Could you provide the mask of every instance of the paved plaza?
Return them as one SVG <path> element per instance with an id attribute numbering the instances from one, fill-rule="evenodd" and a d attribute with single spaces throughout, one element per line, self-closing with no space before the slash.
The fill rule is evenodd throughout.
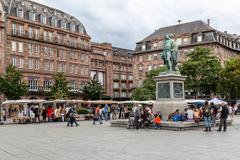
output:
<path id="1" fill-rule="evenodd" d="M 10 125 L 0 126 L 0 160 L 99 160 L 182 160 L 211 160 L 235 160 L 240 159 L 240 140 L 239 136 L 240 130 L 240 116 L 234 118 L 235 120 L 233 126 L 229 127 L 227 133 L 221 132 L 221 133 L 214 131 L 210 133 L 206 133 L 201 130 L 185 131 L 181 132 L 162 130 L 128 130 L 124 128 L 116 128 L 110 127 L 110 123 L 105 123 L 102 125 L 92 125 L 92 122 L 88 121 L 82 122 L 79 127 L 66 127 L 65 123 L 38 124 L 22 125 Z"/>

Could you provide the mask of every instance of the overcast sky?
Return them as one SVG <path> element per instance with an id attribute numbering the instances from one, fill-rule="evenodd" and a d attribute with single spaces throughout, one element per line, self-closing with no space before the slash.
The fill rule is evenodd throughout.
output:
<path id="1" fill-rule="evenodd" d="M 177 20 L 182 20 L 182 23 L 197 20 L 207 21 L 207 19 L 211 19 L 211 25 L 212 27 L 221 31 L 227 31 L 230 33 L 240 34 L 240 0 L 164 0 L 33 0 L 61 10 L 70 14 L 77 18 L 82 22 L 93 41 L 98 42 L 110 42 L 115 46 L 133 49 L 135 48 L 135 43 L 143 39 L 157 29 L 165 26 L 177 24 Z"/>

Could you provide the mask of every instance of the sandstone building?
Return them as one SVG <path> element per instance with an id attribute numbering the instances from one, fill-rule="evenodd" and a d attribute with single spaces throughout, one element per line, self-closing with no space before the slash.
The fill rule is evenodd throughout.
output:
<path id="1" fill-rule="evenodd" d="M 148 71 L 163 65 L 163 60 L 161 60 L 160 55 L 162 51 L 162 46 L 164 37 L 167 33 L 172 34 L 176 43 L 179 47 L 179 61 L 180 63 L 186 60 L 188 53 L 196 47 L 206 47 L 211 48 L 214 54 L 218 57 L 222 64 L 224 64 L 226 60 L 235 56 L 240 53 L 240 37 L 234 34 L 230 34 L 226 32 L 221 32 L 215 29 L 210 26 L 210 21 L 206 22 L 200 21 L 196 21 L 165 27 L 161 28 L 157 30 L 153 33 L 136 44 L 136 48 L 134 52 L 134 84 L 137 86 L 141 86 L 146 75 Z"/>
<path id="2" fill-rule="evenodd" d="M 128 79 L 124 82 L 120 81 L 119 84 L 118 90 L 114 90 L 114 75 L 118 70 L 114 69 L 116 63 L 123 67 L 128 66 L 132 67 L 132 62 L 120 50 L 116 50 L 110 45 L 91 45 L 91 37 L 88 35 L 84 26 L 78 19 L 64 12 L 29 0 L 1 0 L 0 5 L 0 74 L 2 75 L 5 71 L 6 66 L 10 64 L 14 65 L 22 72 L 24 77 L 23 79 L 29 86 L 29 95 L 25 98 L 45 98 L 44 93 L 49 91 L 50 87 L 53 83 L 52 75 L 57 72 L 64 72 L 67 78 L 72 92 L 77 93 L 82 86 L 91 80 L 94 74 L 98 74 L 98 79 L 104 86 L 106 91 L 106 95 L 111 98 L 127 98 L 130 94 L 130 90 L 128 90 Z M 124 76 L 128 76 L 128 70 L 121 70 L 118 72 L 125 72 Z M 122 84 L 124 88 L 120 88 Z M 132 79 L 132 74 L 130 78 Z"/>

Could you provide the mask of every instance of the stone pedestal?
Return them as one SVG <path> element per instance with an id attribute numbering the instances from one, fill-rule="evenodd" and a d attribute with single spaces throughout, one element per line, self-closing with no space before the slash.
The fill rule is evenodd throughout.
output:
<path id="1" fill-rule="evenodd" d="M 156 102 L 153 106 L 153 112 L 155 113 L 158 111 L 160 111 L 162 115 L 162 120 L 167 120 L 169 114 L 177 110 L 178 108 L 182 113 L 187 106 L 185 99 L 184 84 L 185 79 L 186 81 L 186 76 L 182 76 L 180 73 L 176 72 L 167 72 L 159 75 L 160 76 L 155 77 L 156 85 Z"/>

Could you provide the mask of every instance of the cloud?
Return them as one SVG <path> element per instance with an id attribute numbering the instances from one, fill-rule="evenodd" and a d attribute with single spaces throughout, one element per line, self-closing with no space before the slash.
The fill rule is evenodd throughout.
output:
<path id="1" fill-rule="evenodd" d="M 92 41 L 103 42 L 109 42 L 116 46 L 123 47 L 131 49 L 135 49 L 135 43 L 143 39 L 157 29 L 165 26 L 177 24 L 177 20 L 179 19 L 183 22 L 187 22 L 195 20 L 201 20 L 205 21 L 210 18 L 212 27 L 221 31 L 227 31 L 230 33 L 240 34 L 239 30 L 240 26 L 239 16 L 240 10 L 240 1 L 236 0 L 228 0 L 227 2 L 224 0 L 203 0 L 199 1 L 189 0 L 34 0 L 36 1 L 64 11 L 78 18 L 84 25 L 89 35 L 92 37 Z"/>

